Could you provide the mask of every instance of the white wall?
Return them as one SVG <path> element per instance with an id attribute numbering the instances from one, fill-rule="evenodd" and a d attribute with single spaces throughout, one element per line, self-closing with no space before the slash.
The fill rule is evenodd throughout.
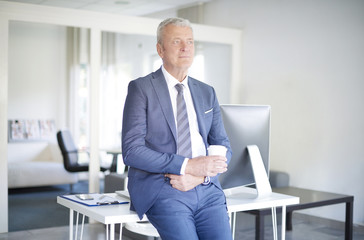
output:
<path id="1" fill-rule="evenodd" d="M 300 1 L 284 0 L 278 1 L 216 0 L 204 5 L 204 24 L 243 29 L 242 76 L 241 103 L 254 104 L 271 104 L 272 111 L 271 168 L 288 172 L 293 186 L 345 194 L 354 195 L 354 223 L 364 225 L 364 189 L 362 185 L 364 181 L 364 106 L 364 1 L 356 0 L 316 0 Z M 344 221 L 344 211 L 345 205 L 341 205 L 313 209 L 304 212 L 316 215 Z"/>
<path id="2" fill-rule="evenodd" d="M 213 43 L 203 42 L 202 44 L 203 48 L 203 52 L 205 64 L 205 82 L 213 86 L 215 90 L 220 104 L 227 104 L 231 103 L 231 95 L 230 91 L 232 86 L 230 65 L 231 67 L 231 57 L 232 51 L 230 46 L 225 44 L 217 44 Z"/>
<path id="3" fill-rule="evenodd" d="M 56 126 L 64 126 L 66 119 L 66 111 L 67 107 L 66 92 L 67 85 L 66 76 L 66 28 L 54 25 L 13 21 L 10 23 L 9 32 L 9 72 L 8 95 L 8 119 L 51 119 L 55 120 Z M 44 161 L 48 160 L 62 161 L 56 140 L 56 135 L 48 142 L 32 142 L 8 143 L 8 161 L 30 161 L 39 160 Z"/>

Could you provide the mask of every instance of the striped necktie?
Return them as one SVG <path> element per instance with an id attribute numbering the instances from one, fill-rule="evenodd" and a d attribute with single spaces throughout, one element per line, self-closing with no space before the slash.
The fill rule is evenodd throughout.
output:
<path id="1" fill-rule="evenodd" d="M 181 155 L 185 157 L 192 157 L 191 141 L 189 125 L 188 116 L 186 105 L 183 95 L 183 87 L 185 87 L 181 84 L 176 84 L 175 86 L 178 92 L 177 97 L 177 131 L 178 135 L 177 142 L 177 154 Z"/>

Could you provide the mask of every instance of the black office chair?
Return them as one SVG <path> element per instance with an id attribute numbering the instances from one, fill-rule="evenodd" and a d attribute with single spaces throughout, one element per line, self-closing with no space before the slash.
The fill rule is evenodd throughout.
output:
<path id="1" fill-rule="evenodd" d="M 64 166 L 67 171 L 72 172 L 82 172 L 89 171 L 89 165 L 88 163 L 82 164 L 78 163 L 78 156 L 80 152 L 78 150 L 69 131 L 70 130 L 62 130 L 57 132 L 57 138 L 58 144 L 62 153 Z M 100 171 L 104 172 L 110 169 L 109 168 L 101 167 L 100 167 Z"/>

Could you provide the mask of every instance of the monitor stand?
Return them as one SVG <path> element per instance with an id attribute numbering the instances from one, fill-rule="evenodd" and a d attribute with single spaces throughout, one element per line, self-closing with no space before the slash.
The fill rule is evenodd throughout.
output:
<path id="1" fill-rule="evenodd" d="M 251 163 L 255 181 L 257 193 L 257 198 L 263 198 L 268 196 L 272 193 L 272 189 L 270 184 L 269 181 L 267 173 L 265 168 L 263 162 L 259 149 L 256 145 L 248 145 L 247 147 L 250 158 Z"/>

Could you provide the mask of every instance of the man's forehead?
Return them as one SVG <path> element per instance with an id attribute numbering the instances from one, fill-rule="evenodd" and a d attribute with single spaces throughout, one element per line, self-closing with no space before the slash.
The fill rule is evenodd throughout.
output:
<path id="1" fill-rule="evenodd" d="M 192 29 L 188 26 L 183 26 L 172 24 L 170 24 L 164 27 L 166 28 L 163 29 L 168 30 L 170 30 L 183 31 L 181 30 L 186 31 L 191 31 L 192 33 Z"/>
<path id="2" fill-rule="evenodd" d="M 182 26 L 171 25 L 173 24 L 169 25 L 167 25 L 165 29 L 164 33 L 171 34 L 179 35 L 184 36 L 189 35 L 190 38 L 194 38 L 193 37 L 192 29 L 188 27 Z"/>

